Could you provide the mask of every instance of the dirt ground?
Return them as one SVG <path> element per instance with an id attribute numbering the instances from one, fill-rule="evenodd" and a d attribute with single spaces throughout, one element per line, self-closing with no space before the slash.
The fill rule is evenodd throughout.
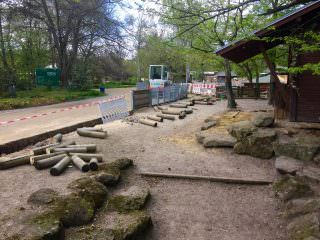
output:
<path id="1" fill-rule="evenodd" d="M 169 121 L 159 124 L 158 128 L 118 121 L 104 125 L 110 136 L 104 140 L 95 140 L 79 137 L 74 133 L 67 134 L 64 139 L 75 139 L 77 143 L 97 143 L 98 149 L 105 155 L 105 161 L 110 162 L 120 157 L 128 157 L 134 160 L 135 168 L 125 175 L 122 182 L 115 191 L 130 185 L 138 185 L 150 188 L 152 198 L 146 207 L 153 220 L 153 229 L 147 233 L 146 239 L 161 240 L 263 240 L 286 239 L 284 224 L 280 217 L 277 208 L 277 203 L 270 186 L 251 186 L 195 181 L 147 178 L 141 178 L 137 173 L 146 171 L 155 172 L 221 176 L 240 178 L 274 179 L 277 175 L 274 166 L 274 160 L 263 160 L 247 156 L 234 154 L 231 149 L 205 149 L 195 141 L 195 133 L 199 128 L 204 119 L 211 115 L 223 112 L 226 108 L 226 101 L 210 106 L 195 106 L 195 113 L 187 116 L 184 120 Z M 32 192 L 42 188 L 52 188 L 64 193 L 69 182 L 84 175 L 73 168 L 68 169 L 64 174 L 58 177 L 50 177 L 48 170 L 38 171 L 30 166 L 23 166 L 18 168 L 0 172 L 0 190 L 1 194 L 0 213 L 0 239 L 4 239 L 7 232 L 11 232 L 14 227 L 14 222 L 8 220 L 11 214 L 27 204 L 27 198 Z M 237 100 L 240 108 L 247 110 L 268 109 L 266 101 L 258 100 Z M 143 115 L 154 113 L 153 109 L 146 109 L 136 114 Z"/>

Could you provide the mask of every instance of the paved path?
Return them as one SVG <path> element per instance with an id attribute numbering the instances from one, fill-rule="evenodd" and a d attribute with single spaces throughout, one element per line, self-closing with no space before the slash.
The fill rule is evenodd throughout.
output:
<path id="1" fill-rule="evenodd" d="M 0 125 L 0 144 L 39 134 L 49 131 L 72 125 L 86 121 L 92 120 L 99 117 L 100 113 L 97 105 L 92 105 L 76 108 L 77 105 L 89 104 L 95 101 L 102 101 L 114 96 L 124 95 L 128 103 L 128 105 L 131 109 L 131 90 L 134 88 L 124 88 L 120 89 L 111 89 L 107 90 L 108 95 L 104 97 L 100 97 L 96 98 L 70 102 L 38 107 L 34 107 L 14 110 L 0 111 L 0 122 L 5 122 L 26 117 L 39 116 L 37 117 L 2 125 Z M 70 108 L 75 107 L 67 111 L 60 111 L 61 109 Z M 56 113 L 40 116 L 39 115 L 53 112 L 57 111 Z"/>

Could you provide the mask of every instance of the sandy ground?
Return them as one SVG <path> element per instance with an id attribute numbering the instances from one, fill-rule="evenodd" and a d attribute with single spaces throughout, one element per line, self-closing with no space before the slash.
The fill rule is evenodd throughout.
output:
<path id="1" fill-rule="evenodd" d="M 226 107 L 226 102 L 220 102 L 213 106 L 196 106 L 195 114 L 189 115 L 183 120 L 167 121 L 154 128 L 138 124 L 129 124 L 120 120 L 103 126 L 109 131 L 109 137 L 104 140 L 95 140 L 79 137 L 74 133 L 67 134 L 64 139 L 75 139 L 79 143 L 97 143 L 99 151 L 103 152 L 105 160 L 109 162 L 120 157 L 128 157 L 134 160 L 135 166 L 124 178 L 118 188 L 110 191 L 118 191 L 131 185 L 139 185 L 150 188 L 152 197 L 146 208 L 152 216 L 154 228 L 147 234 L 146 239 L 159 240 L 257 240 L 265 240 L 286 239 L 284 225 L 277 209 L 277 203 L 273 195 L 271 186 L 249 186 L 198 181 L 146 178 L 142 178 L 137 174 L 143 171 L 222 176 L 265 179 L 272 179 L 276 177 L 273 160 L 264 160 L 234 154 L 231 149 L 205 149 L 196 142 L 194 135 L 206 117 L 224 111 Z M 27 206 L 26 200 L 32 192 L 45 187 L 56 189 L 64 193 L 68 183 L 84 174 L 72 168 L 59 177 L 51 177 L 47 170 L 37 171 L 28 165 L 17 168 L 0 172 L 0 182 L 1 201 L 0 213 L 2 220 L 0 226 L 0 232 L 4 233 L 2 237 L 13 228 L 14 222 L 8 223 L 8 217 L 21 206 Z M 265 101 L 238 100 L 240 107 L 246 110 L 264 109 L 268 107 Z M 136 115 L 145 115 L 149 113 L 154 113 L 153 109 L 146 109 Z"/>

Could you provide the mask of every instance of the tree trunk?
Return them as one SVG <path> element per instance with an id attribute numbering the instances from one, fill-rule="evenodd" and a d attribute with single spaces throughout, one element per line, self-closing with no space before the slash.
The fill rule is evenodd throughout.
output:
<path id="1" fill-rule="evenodd" d="M 231 68 L 230 61 L 226 59 L 224 60 L 225 74 L 225 82 L 226 92 L 228 103 L 228 108 L 236 108 L 237 104 L 235 100 L 234 95 L 232 89 L 232 85 Z"/>

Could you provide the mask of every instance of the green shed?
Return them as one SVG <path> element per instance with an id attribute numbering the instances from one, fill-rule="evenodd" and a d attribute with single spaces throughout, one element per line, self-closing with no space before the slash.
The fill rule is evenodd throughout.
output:
<path id="1" fill-rule="evenodd" d="M 39 86 L 57 87 L 61 84 L 60 83 L 61 70 L 57 68 L 38 68 L 35 70 L 36 76 L 36 85 Z"/>

